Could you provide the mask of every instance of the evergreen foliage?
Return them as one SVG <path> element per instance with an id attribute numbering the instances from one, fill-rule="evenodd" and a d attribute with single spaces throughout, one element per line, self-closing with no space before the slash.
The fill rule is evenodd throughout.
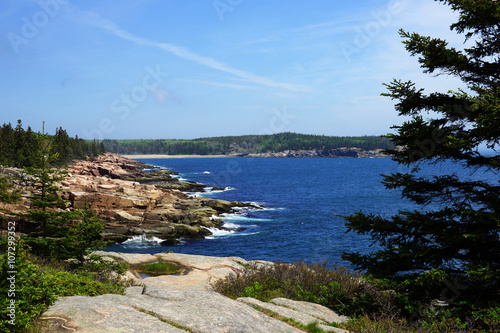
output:
<path id="1" fill-rule="evenodd" d="M 0 177 L 0 202 L 9 203 L 14 203 L 20 200 L 20 192 L 18 189 L 14 189 L 14 187 L 12 183 L 6 178 L 2 177 Z"/>
<path id="2" fill-rule="evenodd" d="M 67 148 L 70 144 L 64 130 L 58 130 L 56 136 L 48 135 L 43 127 L 42 133 L 33 134 L 32 141 L 33 145 L 28 149 L 26 142 L 20 139 L 18 148 L 24 152 L 32 150 L 29 165 L 25 167 L 23 181 L 33 188 L 30 208 L 23 218 L 40 226 L 40 232 L 20 237 L 15 235 L 16 224 L 11 221 L 13 230 L 9 228 L 8 237 L 0 237 L 0 296 L 0 314 L 3 318 L 0 322 L 0 332 L 24 332 L 35 327 L 38 317 L 60 296 L 83 295 L 93 296 L 113 292 L 123 292 L 125 286 L 116 273 L 123 274 L 126 269 L 123 265 L 107 261 L 99 256 L 92 254 L 91 250 L 102 248 L 107 244 L 101 240 L 100 234 L 104 229 L 105 223 L 86 207 L 82 210 L 66 210 L 67 203 L 60 196 L 60 188 L 55 184 L 64 178 L 65 171 L 51 167 L 60 159 L 62 144 Z M 0 177 L 0 202 L 14 203 L 19 199 L 19 194 L 8 179 Z M 27 162 L 25 153 L 18 153 L 18 161 Z M 15 133 L 22 133 L 20 121 L 12 137 L 16 137 Z M 67 150 L 65 159 L 75 155 Z M 2 134 L 11 133 L 5 130 Z"/>
<path id="3" fill-rule="evenodd" d="M 114 272 L 123 273 L 124 267 L 102 261 L 94 261 L 92 266 L 88 265 L 77 270 L 71 268 L 66 264 L 50 259 L 42 260 L 29 254 L 29 248 L 22 239 L 16 242 L 14 257 L 15 261 L 11 261 L 5 253 L 0 253 L 0 305 L 0 332 L 19 332 L 36 331 L 38 317 L 61 296 L 71 296 L 75 295 L 88 296 L 94 296 L 111 293 L 123 293 L 126 286 Z M 11 319 L 6 315 L 11 313 L 8 307 L 12 298 L 15 297 L 15 319 Z M 15 270 L 15 291 L 12 291 L 9 278 L 13 275 L 13 266 Z"/>
<path id="4" fill-rule="evenodd" d="M 360 148 L 364 150 L 385 149 L 394 148 L 387 138 L 375 136 L 347 137 L 338 137 L 300 134 L 294 133 L 280 133 L 272 135 L 254 135 L 202 138 L 190 140 L 158 139 L 160 140 L 115 140 L 105 139 L 103 143 L 107 151 L 119 154 L 158 154 L 177 155 L 181 154 L 194 155 L 224 155 L 233 153 L 240 154 L 271 152 L 282 152 L 286 150 L 328 150 L 340 148 Z"/>
<path id="5" fill-rule="evenodd" d="M 82 265 L 91 248 L 95 249 L 104 247 L 106 243 L 100 240 L 100 233 L 104 230 L 105 224 L 87 207 L 83 210 L 77 210 L 69 211 L 65 210 L 67 203 L 59 196 L 60 188 L 55 183 L 64 179 L 65 171 L 49 167 L 52 163 L 59 158 L 59 150 L 56 144 L 57 137 L 51 137 L 43 131 L 36 135 L 39 149 L 36 153 L 36 167 L 26 167 L 24 172 L 28 175 L 27 180 L 35 188 L 31 197 L 31 206 L 25 217 L 28 221 L 38 223 L 41 228 L 41 238 L 28 238 L 28 242 L 36 253 L 61 259 L 75 258 Z"/>
<path id="6" fill-rule="evenodd" d="M 24 171 L 29 176 L 27 181 L 37 188 L 31 197 L 31 208 L 28 210 L 27 219 L 31 221 L 35 221 L 40 223 L 42 228 L 42 236 L 46 237 L 49 232 L 47 228 L 55 228 L 55 224 L 61 224 L 61 220 L 67 220 L 69 216 L 68 212 L 63 212 L 55 211 L 56 208 L 64 208 L 66 203 L 62 200 L 57 192 L 60 190 L 55 183 L 64 179 L 64 171 L 54 168 L 50 168 L 50 164 L 57 160 L 59 156 L 58 153 L 54 153 L 54 139 L 47 134 L 43 128 L 42 133 L 37 134 L 35 144 L 39 148 L 35 153 L 35 158 L 33 162 L 36 166 L 32 167 L 25 167 Z"/>
<path id="7" fill-rule="evenodd" d="M 66 252 L 63 257 L 76 259 L 78 264 L 84 264 L 88 258 L 91 258 L 91 262 L 97 259 L 89 257 L 93 249 L 102 249 L 109 243 L 101 239 L 100 233 L 104 231 L 105 226 L 105 222 L 100 219 L 94 212 L 87 207 L 85 209 L 76 211 L 76 218 L 79 219 L 77 224 L 68 229 L 62 237 L 64 241 L 61 247 Z"/>
<path id="8" fill-rule="evenodd" d="M 36 153 L 40 147 L 37 137 L 37 133 L 33 132 L 30 126 L 24 130 L 20 119 L 14 129 L 11 124 L 3 124 L 0 128 L 0 165 L 4 165 L 22 168 L 23 167 L 36 167 L 37 159 Z M 63 166 L 75 159 L 82 159 L 91 158 L 99 155 L 105 153 L 104 147 L 101 142 L 93 141 L 86 141 L 77 137 L 71 138 L 64 129 L 58 128 L 53 136 L 53 151 L 58 154 L 58 158 L 51 163 L 55 166 Z"/>
<path id="9" fill-rule="evenodd" d="M 389 189 L 402 189 L 402 195 L 422 207 L 422 211 L 405 211 L 391 218 L 360 213 L 346 217 L 348 228 L 362 234 L 370 234 L 383 248 L 371 254 L 345 253 L 344 257 L 375 278 L 384 279 L 393 287 L 403 292 L 409 312 L 417 310 L 409 305 L 414 301 L 429 303 L 436 299 L 445 302 L 450 310 L 463 318 L 483 308 L 491 309 L 500 305 L 500 184 L 498 176 L 500 171 L 500 156 L 498 152 L 500 139 L 500 2 L 488 0 L 440 0 L 459 13 L 459 20 L 450 27 L 474 45 L 460 50 L 450 47 L 445 40 L 399 31 L 411 56 L 419 56 L 418 60 L 425 73 L 451 75 L 460 78 L 468 88 L 445 93 L 435 92 L 426 94 L 413 83 L 396 80 L 387 85 L 388 91 L 385 95 L 397 101 L 396 109 L 401 116 L 410 116 L 411 120 L 394 127 L 396 133 L 387 135 L 395 145 L 403 148 L 387 150 L 399 164 L 411 167 L 410 173 L 397 173 L 385 176 L 384 185 Z M 425 176 L 419 173 L 419 166 L 423 164 L 439 165 L 447 160 L 461 164 L 470 172 L 468 177 L 460 177 L 455 174 Z M 481 149 L 483 145 L 490 149 L 488 154 Z M 478 175 L 484 175 L 483 179 L 477 179 Z"/>

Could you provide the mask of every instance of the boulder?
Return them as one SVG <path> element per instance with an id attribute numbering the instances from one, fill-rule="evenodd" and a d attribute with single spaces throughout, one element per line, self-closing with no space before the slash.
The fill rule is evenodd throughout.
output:
<path id="1" fill-rule="evenodd" d="M 132 215 L 124 211 L 120 210 L 115 210 L 114 212 L 118 220 L 129 221 L 141 222 L 142 218 L 143 217 Z"/>
<path id="2" fill-rule="evenodd" d="M 217 211 L 219 213 L 228 213 L 232 211 L 234 206 L 231 202 L 223 200 L 204 200 L 203 202 L 202 200 L 202 205 L 210 207 Z"/>
<path id="3" fill-rule="evenodd" d="M 208 229 L 201 227 L 188 225 L 186 224 L 177 224 L 173 227 L 175 228 L 175 232 L 177 237 L 199 238 L 203 238 L 205 236 L 213 235 L 212 234 Z"/>

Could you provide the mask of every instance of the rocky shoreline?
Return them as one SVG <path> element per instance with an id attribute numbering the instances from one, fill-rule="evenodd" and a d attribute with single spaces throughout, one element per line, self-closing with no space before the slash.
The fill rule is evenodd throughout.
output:
<path id="1" fill-rule="evenodd" d="M 143 159 L 152 158 L 212 158 L 235 157 L 254 157 L 271 158 L 276 157 L 299 158 L 386 158 L 391 156 L 383 153 L 383 149 L 369 150 L 364 150 L 360 148 L 338 148 L 336 149 L 321 149 L 299 150 L 287 150 L 280 152 L 247 153 L 232 153 L 225 155 L 183 155 L 145 154 L 125 155 L 126 157 L 133 158 L 145 158 Z"/>
<path id="2" fill-rule="evenodd" d="M 227 155 L 231 157 L 267 157 L 308 158 L 318 158 L 322 157 L 339 158 L 385 158 L 390 156 L 383 153 L 383 149 L 371 150 L 363 150 L 360 148 L 339 148 L 337 149 L 329 149 L 293 150 L 288 150 L 281 152 L 271 152 L 248 154 L 239 154 Z"/>
<path id="3" fill-rule="evenodd" d="M 102 234 L 103 239 L 120 243 L 135 236 L 156 237 L 163 240 L 162 245 L 172 245 L 177 243 L 179 238 L 202 238 L 212 235 L 212 231 L 225 228 L 221 217 L 225 214 L 235 212 L 235 208 L 258 208 L 249 204 L 193 196 L 185 194 L 192 192 L 203 192 L 207 185 L 190 182 L 183 182 L 174 177 L 176 172 L 155 168 L 149 165 L 114 154 L 104 154 L 92 161 L 78 161 L 67 167 L 68 175 L 58 184 L 61 189 L 61 197 L 68 202 L 66 209 L 83 208 L 86 204 L 106 222 L 105 230 Z M 32 188 L 23 186 L 23 203 L 15 205 L 2 204 L 5 210 L 20 213 L 29 208 Z M 36 233 L 36 226 L 19 218 L 20 233 Z M 19 176 L 22 170 L 8 168 L 2 172 Z"/>

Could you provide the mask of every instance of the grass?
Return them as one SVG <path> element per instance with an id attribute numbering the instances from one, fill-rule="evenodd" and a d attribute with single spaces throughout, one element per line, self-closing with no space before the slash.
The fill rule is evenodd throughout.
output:
<path id="1" fill-rule="evenodd" d="M 327 332 L 318 326 L 320 324 L 317 322 L 313 322 L 306 325 L 303 324 L 291 318 L 288 318 L 280 315 L 270 310 L 266 309 L 263 308 L 257 305 L 253 305 L 253 308 L 273 318 L 277 319 L 297 328 L 310 333 L 322 333 Z"/>
<path id="2" fill-rule="evenodd" d="M 189 332 L 194 332 L 192 329 L 186 326 L 178 324 L 170 320 L 164 318 L 152 311 L 137 307 L 134 306 L 135 309 L 139 311 L 152 316 L 163 322 L 168 324 L 172 326 L 183 330 Z"/>
<path id="3" fill-rule="evenodd" d="M 153 263 L 150 263 L 137 265 L 130 267 L 137 272 L 146 274 L 150 276 L 171 275 L 180 274 L 185 268 L 174 263 L 168 262 L 157 262 Z"/>

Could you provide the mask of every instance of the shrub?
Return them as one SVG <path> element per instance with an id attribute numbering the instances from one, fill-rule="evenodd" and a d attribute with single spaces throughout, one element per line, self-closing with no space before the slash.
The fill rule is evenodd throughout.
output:
<path id="1" fill-rule="evenodd" d="M 493 306 L 480 309 L 474 308 L 469 304 L 461 304 L 442 308 L 434 305 L 413 301 L 404 293 L 397 293 L 388 288 L 394 287 L 394 282 L 387 280 L 366 280 L 367 278 L 340 266 L 330 270 L 325 263 L 308 265 L 303 262 L 297 262 L 293 264 L 278 263 L 273 266 L 267 266 L 258 268 L 254 266 L 246 267 L 244 271 L 210 282 L 214 290 L 232 298 L 250 297 L 265 301 L 279 297 L 321 304 L 341 314 L 351 316 L 353 319 L 342 327 L 352 332 L 397 333 L 409 332 L 413 333 L 450 332 L 500 332 L 500 307 Z M 465 316 L 464 313 L 466 307 L 470 308 Z"/>
<path id="2" fill-rule="evenodd" d="M 2 177 L 0 177 L 0 202 L 9 203 L 15 203 L 19 201 L 20 199 L 20 192 L 18 189 L 14 189 L 14 185 L 6 178 Z"/>
<path id="3" fill-rule="evenodd" d="M 40 270 L 29 259 L 25 248 L 20 244 L 16 248 L 14 265 L 10 266 L 7 258 L 7 254 L 0 255 L 0 290 L 2 297 L 0 297 L 0 312 L 2 319 L 14 320 L 15 326 L 5 320 L 0 321 L 0 331 L 5 332 L 20 332 L 29 327 L 32 322 L 50 305 L 56 300 L 57 296 L 54 290 L 50 286 L 50 282 L 47 274 Z M 10 311 L 7 307 L 9 306 L 12 299 L 15 300 L 15 317 L 7 317 Z M 16 278 L 12 282 L 15 288 L 11 288 L 11 281 L 7 280 L 13 276 Z M 18 273 L 8 273 L 15 270 Z"/>
<path id="4" fill-rule="evenodd" d="M 213 289 L 231 298 L 244 297 L 252 297 L 264 301 L 268 301 L 273 298 L 282 297 L 302 301 L 314 302 L 328 307 L 342 314 L 351 316 L 363 313 L 371 313 L 380 310 L 382 306 L 386 306 L 391 303 L 392 296 L 388 293 L 384 293 L 362 279 L 361 275 L 352 272 L 344 267 L 328 268 L 326 263 L 308 265 L 302 261 L 291 264 L 278 263 L 272 266 L 248 269 L 242 272 L 211 283 Z"/>
<path id="5" fill-rule="evenodd" d="M 93 296 L 110 293 L 123 293 L 126 286 L 112 270 L 117 268 L 123 272 L 124 267 L 112 263 L 108 263 L 102 260 L 94 260 L 94 266 L 81 267 L 77 270 L 71 270 L 71 263 L 53 261 L 46 259 L 31 258 L 26 245 L 20 240 L 17 244 L 15 251 L 15 259 L 11 267 L 6 254 L 0 255 L 0 306 L 0 317 L 7 318 L 9 304 L 11 299 L 15 299 L 15 327 L 4 320 L 0 321 L 0 332 L 25 332 L 36 326 L 36 319 L 60 296 L 71 296 L 75 295 L 88 296 Z M 14 295 L 8 278 L 13 275 L 12 271 L 15 271 L 15 295 Z"/>

